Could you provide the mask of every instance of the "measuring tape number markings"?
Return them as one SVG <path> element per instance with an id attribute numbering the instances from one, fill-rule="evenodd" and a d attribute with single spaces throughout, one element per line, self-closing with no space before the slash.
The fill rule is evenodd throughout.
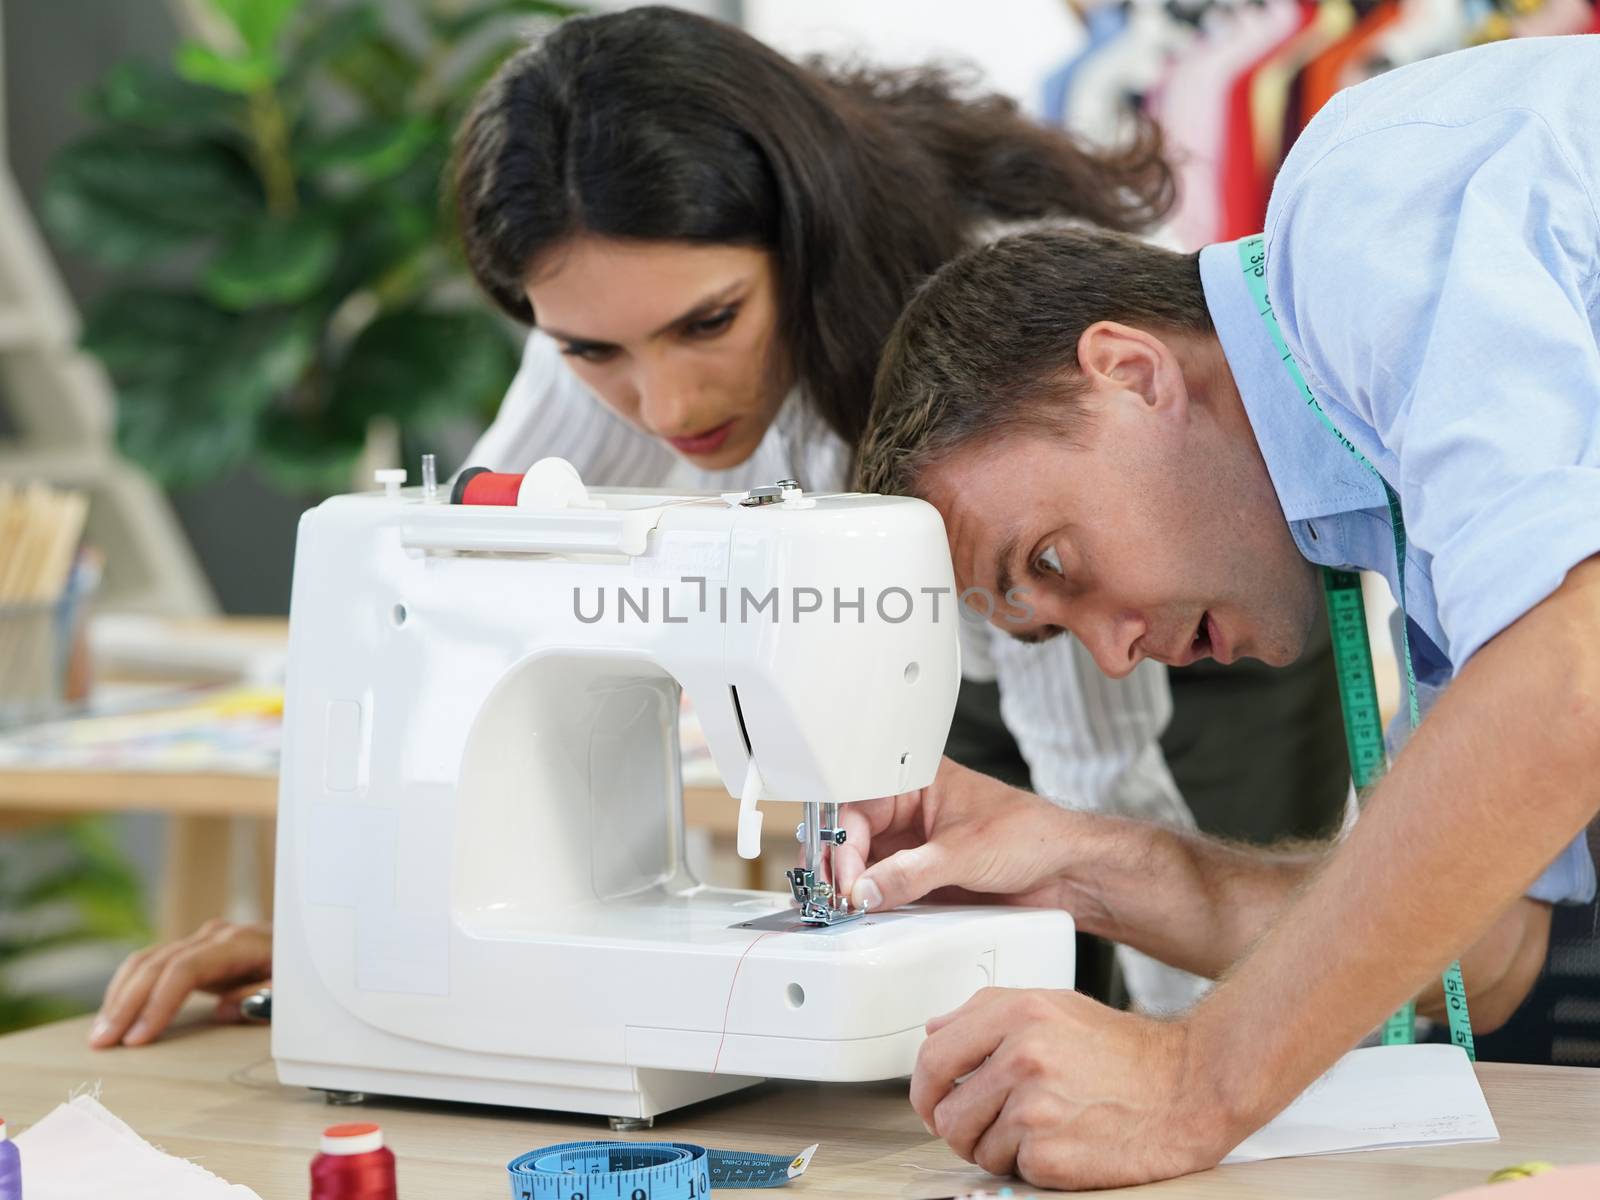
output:
<path id="1" fill-rule="evenodd" d="M 815 1143 L 792 1157 L 705 1148 L 691 1143 L 588 1141 L 553 1145 L 521 1155 L 508 1164 L 512 1200 L 705 1200 L 712 1188 L 749 1189 L 781 1187 L 804 1173 L 818 1147 Z"/>
<path id="2" fill-rule="evenodd" d="M 1382 775 L 1387 765 L 1382 724 L 1375 684 L 1359 574 L 1324 567 L 1322 574 L 1334 649 L 1336 669 L 1352 775 L 1359 799 L 1363 801 Z M 1264 237 L 1257 234 L 1238 243 L 1244 278 L 1286 371 L 1306 403 L 1326 429 L 1382 484 L 1387 501 L 1396 557 L 1396 580 L 1402 617 L 1402 636 L 1409 723 L 1414 732 L 1421 720 L 1405 605 L 1406 534 L 1398 495 L 1367 458 L 1331 421 L 1311 390 L 1284 339 L 1266 291 Z M 1444 971 L 1442 979 L 1451 1038 L 1472 1059 L 1476 1058 L 1465 987 L 1457 960 Z M 1381 1039 L 1385 1045 L 1410 1044 L 1415 1039 L 1415 1004 L 1407 1003 L 1386 1021 Z"/>

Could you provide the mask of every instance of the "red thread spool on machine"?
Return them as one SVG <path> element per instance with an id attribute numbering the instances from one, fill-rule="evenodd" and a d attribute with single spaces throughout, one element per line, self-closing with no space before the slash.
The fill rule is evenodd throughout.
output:
<path id="1" fill-rule="evenodd" d="M 524 474 L 496 473 L 481 467 L 468 467 L 457 476 L 450 502 L 457 504 L 512 506 L 517 505 L 519 492 L 525 478 Z"/>
<path id="2" fill-rule="evenodd" d="M 450 498 L 452 504 L 520 507 L 538 510 L 604 507 L 600 502 L 591 500 L 576 468 L 564 459 L 550 457 L 537 461 L 527 472 L 519 474 L 494 472 L 482 467 L 467 467 L 455 479 Z"/>
<path id="3" fill-rule="evenodd" d="M 396 1163 L 393 1153 L 385 1147 L 380 1126 L 369 1123 L 331 1125 L 321 1136 L 321 1151 L 311 1162 L 311 1200 L 397 1200 Z"/>

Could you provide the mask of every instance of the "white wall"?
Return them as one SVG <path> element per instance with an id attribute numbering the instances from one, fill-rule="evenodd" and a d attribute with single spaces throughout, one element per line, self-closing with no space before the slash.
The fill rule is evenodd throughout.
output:
<path id="1" fill-rule="evenodd" d="M 1017 99 L 1030 112 L 1038 113 L 1041 81 L 1083 41 L 1082 26 L 1063 0 L 743 0 L 744 27 L 791 57 L 805 54 L 850 55 L 889 65 L 908 65 L 933 60 L 965 62 L 978 66 L 991 86 Z"/>

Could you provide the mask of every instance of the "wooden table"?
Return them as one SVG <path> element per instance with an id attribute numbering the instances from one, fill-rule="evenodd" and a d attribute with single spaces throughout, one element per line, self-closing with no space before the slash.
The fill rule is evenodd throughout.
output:
<path id="1" fill-rule="evenodd" d="M 270 915 L 273 841 L 272 826 L 276 805 L 276 778 L 271 776 L 217 772 L 90 771 L 0 767 L 0 833 L 77 816 L 134 812 L 156 813 L 168 818 L 157 927 L 163 939 L 187 934 L 211 916 L 227 915 L 236 877 L 252 875 L 257 908 Z M 205 618 L 164 623 L 178 635 L 192 634 L 196 641 L 235 643 L 242 652 L 281 648 L 287 633 L 287 622 L 279 618 Z M 182 674 L 140 675 L 141 681 L 180 684 L 195 682 Z M 255 827 L 251 838 L 234 837 L 237 822 Z"/>
<path id="2" fill-rule="evenodd" d="M 264 1200 L 304 1200 L 308 1165 L 323 1126 L 342 1120 L 376 1119 L 399 1158 L 401 1197 L 504 1200 L 509 1191 L 502 1165 L 521 1152 L 555 1142 L 609 1136 L 599 1119 L 471 1106 L 379 1099 L 357 1109 L 329 1108 L 313 1093 L 277 1085 L 263 1027 L 214 1027 L 193 1019 L 153 1047 L 94 1052 L 86 1048 L 86 1018 L 0 1038 L 0 1108 L 15 1130 L 36 1121 L 82 1083 L 100 1081 L 102 1102 L 148 1140 L 258 1192 Z M 1534 1159 L 1566 1164 L 1600 1159 L 1600 1070 L 1487 1065 L 1477 1068 L 1504 1140 L 1491 1144 L 1377 1152 L 1239 1165 L 1115 1194 L 1171 1200 L 1380 1197 L 1424 1200 L 1481 1183 L 1500 1166 Z M 643 1139 L 675 1140 L 745 1150 L 789 1152 L 818 1141 L 822 1147 L 804 1179 L 784 1195 L 936 1198 L 997 1181 L 960 1160 L 926 1132 L 906 1101 L 903 1081 L 868 1085 L 769 1084 L 663 1116 Z"/>

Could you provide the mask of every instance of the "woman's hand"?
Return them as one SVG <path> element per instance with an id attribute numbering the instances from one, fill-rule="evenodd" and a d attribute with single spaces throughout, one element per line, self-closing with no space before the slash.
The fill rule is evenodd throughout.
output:
<path id="1" fill-rule="evenodd" d="M 842 806 L 841 817 L 847 840 L 833 855 L 839 886 L 858 905 L 874 910 L 905 904 L 937 892 L 940 899 L 988 899 L 1026 905 L 1058 906 L 1056 892 L 1068 827 L 1078 816 L 1031 794 L 944 759 L 933 784 L 915 792 Z"/>
<path id="2" fill-rule="evenodd" d="M 267 924 L 237 924 L 213 918 L 188 938 L 138 951 L 127 958 L 116 971 L 90 1033 L 90 1045 L 98 1049 L 120 1044 L 135 1046 L 153 1041 L 165 1030 L 190 993 L 197 990 L 217 995 L 216 1020 L 238 1022 L 240 1001 L 271 982 L 271 927 Z"/>

